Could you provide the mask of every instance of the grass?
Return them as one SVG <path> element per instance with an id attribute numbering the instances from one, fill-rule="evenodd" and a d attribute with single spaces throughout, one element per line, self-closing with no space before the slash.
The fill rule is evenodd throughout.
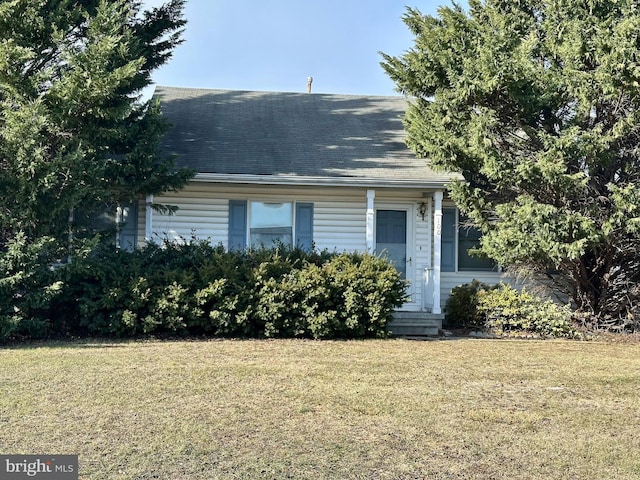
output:
<path id="1" fill-rule="evenodd" d="M 400 340 L 333 342 L 295 341 L 247 341 L 84 343 L 43 344 L 0 350 L 0 452 L 28 454 L 78 454 L 82 479 L 401 479 L 640 479 L 640 345 L 587 342 L 492 340 L 404 341 Z"/>

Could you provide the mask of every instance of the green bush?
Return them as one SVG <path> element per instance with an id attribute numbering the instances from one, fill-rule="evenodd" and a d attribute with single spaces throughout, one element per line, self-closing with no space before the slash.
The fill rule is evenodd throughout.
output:
<path id="1" fill-rule="evenodd" d="M 308 260 L 298 263 L 301 259 L 283 258 L 276 255 L 270 263 L 263 263 L 254 270 L 254 288 L 252 293 L 255 307 L 253 314 L 256 333 L 260 336 L 275 337 L 307 337 L 315 339 L 381 337 L 387 336 L 386 327 L 391 318 L 393 310 L 404 303 L 406 285 L 394 268 L 385 260 L 366 254 L 351 253 L 332 256 L 321 262 L 313 263 Z"/>
<path id="2" fill-rule="evenodd" d="M 339 254 L 324 252 L 307 252 L 301 249 L 281 248 L 273 250 L 227 251 L 221 246 L 213 246 L 206 242 L 193 241 L 188 243 L 150 244 L 132 252 L 97 247 L 75 255 L 72 262 L 51 272 L 57 295 L 42 303 L 48 312 L 56 312 L 55 323 L 47 321 L 46 326 L 56 325 L 57 329 L 48 328 L 46 334 L 113 337 L 205 335 L 209 336 L 334 338 L 383 337 L 394 309 L 402 305 L 406 286 L 395 269 L 383 259 L 364 254 Z M 16 336 L 14 323 L 4 321 L 5 337 Z M 20 323 L 23 329 L 29 324 L 24 318 Z M 39 320 L 35 313 L 30 319 Z"/>
<path id="3" fill-rule="evenodd" d="M 492 289 L 493 287 L 474 279 L 471 283 L 464 284 L 453 288 L 450 295 L 445 305 L 445 316 L 447 325 L 451 327 L 457 328 L 484 327 L 484 318 L 478 310 L 478 294 L 480 291 Z"/>
<path id="4" fill-rule="evenodd" d="M 509 285 L 501 284 L 498 289 L 479 290 L 477 308 L 479 313 L 484 319 L 486 328 L 500 332 L 509 332 L 520 331 L 533 333 L 546 337 L 574 337 L 576 333 L 571 323 L 571 312 L 567 306 L 559 306 L 551 300 L 543 300 L 531 294 L 524 289 L 519 291 Z"/>
<path id="5" fill-rule="evenodd" d="M 511 286 L 503 283 L 491 286 L 475 280 L 471 282 L 454 288 L 446 304 L 446 317 L 449 325 L 453 326 L 464 327 L 486 328 L 500 333 L 517 332 L 527 332 L 547 337 L 574 337 L 576 332 L 572 325 L 572 314 L 568 306 L 559 306 L 551 300 L 545 300 L 531 294 L 524 289 L 519 291 Z"/>
<path id="6" fill-rule="evenodd" d="M 61 291 L 63 285 L 58 279 L 54 266 L 61 253 L 56 248 L 52 239 L 44 238 L 33 244 L 25 235 L 20 233 L 9 243 L 4 251 L 0 253 L 0 341 L 10 338 L 43 338 L 49 335 L 55 327 L 53 323 L 51 303 Z"/>
<path id="7" fill-rule="evenodd" d="M 208 307 L 214 308 L 211 286 L 219 283 L 220 277 L 234 270 L 220 259 L 230 260 L 222 247 L 214 247 L 204 242 L 193 242 L 189 244 L 167 243 L 162 245 L 150 244 L 133 252 L 104 249 L 94 252 L 86 258 L 76 258 L 66 269 L 64 303 L 75 308 L 65 308 L 69 315 L 73 312 L 79 335 L 86 335 L 126 337 L 140 335 L 181 335 L 207 333 L 212 332 L 213 328 L 204 309 Z"/>
<path id="8" fill-rule="evenodd" d="M 401 279 L 397 271 L 384 259 L 366 254 L 353 253 L 338 255 L 320 266 L 312 266 L 299 272 L 299 284 L 302 291 L 300 298 L 302 315 L 306 322 L 306 329 L 310 337 L 317 338 L 383 337 L 387 335 L 386 327 L 391 319 L 393 310 L 403 304 L 406 299 L 406 282 Z"/>

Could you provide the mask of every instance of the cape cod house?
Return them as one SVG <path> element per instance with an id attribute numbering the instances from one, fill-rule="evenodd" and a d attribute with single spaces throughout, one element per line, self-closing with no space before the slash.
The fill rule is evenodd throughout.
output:
<path id="1" fill-rule="evenodd" d="M 492 283 L 498 282 L 501 276 L 491 263 L 468 255 L 467 250 L 478 242 L 477 231 L 461 228 L 455 205 L 446 198 L 446 185 L 452 176 L 432 171 L 426 160 L 416 158 L 406 146 L 402 117 L 406 107 L 405 97 L 214 90 L 185 88 L 157 87 L 154 96 L 160 100 L 163 113 L 173 125 L 164 142 L 164 150 L 176 156 L 178 164 L 194 169 L 198 173 L 183 191 L 145 200 L 179 207 L 174 215 L 160 214 L 141 202 L 137 214 L 137 231 L 124 234 L 123 239 L 139 243 L 161 239 L 182 240 L 196 237 L 231 248 L 244 248 L 253 245 L 269 245 L 277 241 L 309 248 L 343 251 L 366 251 L 385 254 L 410 282 L 408 301 L 397 314 L 390 328 L 394 334 L 436 334 L 443 317 L 443 305 L 454 286 L 476 279 Z"/>

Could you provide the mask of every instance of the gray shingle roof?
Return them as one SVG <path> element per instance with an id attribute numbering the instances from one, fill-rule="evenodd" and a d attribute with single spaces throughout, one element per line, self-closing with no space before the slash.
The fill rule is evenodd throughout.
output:
<path id="1" fill-rule="evenodd" d="M 202 174 L 234 176 L 264 176 L 265 182 L 276 176 L 291 179 L 311 178 L 339 181 L 364 181 L 394 184 L 423 182 L 434 184 L 444 183 L 449 176 L 434 173 L 423 159 L 416 159 L 404 143 L 405 134 L 401 118 L 406 106 L 406 99 L 399 97 L 217 90 L 164 87 L 158 86 L 153 96 L 160 100 L 162 112 L 174 126 L 165 137 L 163 147 L 168 153 L 177 154 L 177 164 L 189 167 Z"/>

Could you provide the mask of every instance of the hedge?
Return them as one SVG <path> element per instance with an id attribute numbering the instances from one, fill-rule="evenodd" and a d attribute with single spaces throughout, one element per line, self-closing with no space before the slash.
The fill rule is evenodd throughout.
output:
<path id="1" fill-rule="evenodd" d="M 300 249 L 282 248 L 272 250 L 228 251 L 203 240 L 183 243 L 150 244 L 132 252 L 102 248 L 91 249 L 74 257 L 70 263 L 53 268 L 45 246 L 30 248 L 24 243 L 0 256 L 0 340 L 54 337 L 109 337 L 126 338 L 144 336 L 274 337 L 335 338 L 385 337 L 393 311 L 405 302 L 406 283 L 386 260 L 369 254 L 351 253 L 308 252 Z"/>

